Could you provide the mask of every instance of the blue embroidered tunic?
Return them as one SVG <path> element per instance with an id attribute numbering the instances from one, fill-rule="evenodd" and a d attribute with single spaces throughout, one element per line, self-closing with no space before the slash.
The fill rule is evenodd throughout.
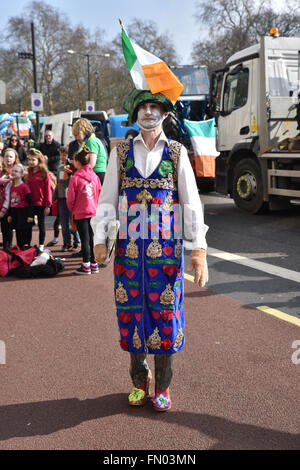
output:
<path id="1" fill-rule="evenodd" d="M 178 352 L 184 345 L 184 313 L 183 304 L 184 284 L 183 245 L 181 233 L 181 220 L 178 199 L 177 176 L 177 165 L 181 146 L 178 142 L 170 141 L 165 146 L 161 160 L 158 166 L 148 178 L 142 177 L 134 165 L 133 140 L 123 142 L 117 147 L 120 169 L 120 198 L 119 213 L 121 225 L 117 242 L 117 253 L 114 264 L 115 282 L 115 294 L 121 347 L 132 353 L 168 354 Z"/>

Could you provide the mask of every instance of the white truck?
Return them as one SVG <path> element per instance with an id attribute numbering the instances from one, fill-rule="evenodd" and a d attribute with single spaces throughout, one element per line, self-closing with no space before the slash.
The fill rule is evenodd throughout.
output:
<path id="1" fill-rule="evenodd" d="M 216 160 L 216 190 L 220 193 L 231 195 L 239 208 L 250 213 L 257 213 L 268 207 L 273 210 L 282 208 L 293 199 L 300 199 L 300 138 L 297 137 L 300 131 L 299 70 L 300 38 L 270 36 L 261 37 L 260 43 L 238 52 L 229 58 L 224 68 L 213 73 L 211 89 L 211 104 L 214 109 L 217 123 L 217 149 L 220 153 Z"/>
<path id="2" fill-rule="evenodd" d="M 41 129 L 41 141 L 45 140 L 44 139 L 44 135 L 46 130 L 51 130 L 54 135 L 54 139 L 62 145 L 68 145 L 74 138 L 72 131 L 72 125 L 77 118 L 83 117 L 88 119 L 92 122 L 98 122 L 102 124 L 106 121 L 108 117 L 106 111 L 101 111 L 85 112 L 78 110 L 71 111 L 54 115 L 51 115 L 46 117 Z"/>

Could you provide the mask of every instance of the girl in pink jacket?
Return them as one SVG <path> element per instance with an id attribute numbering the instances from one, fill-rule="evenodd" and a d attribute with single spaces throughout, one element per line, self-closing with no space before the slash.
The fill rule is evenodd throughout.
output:
<path id="1" fill-rule="evenodd" d="M 80 236 L 83 261 L 80 268 L 75 271 L 78 274 L 93 274 L 99 272 L 99 265 L 95 262 L 94 253 L 93 231 L 90 222 L 91 218 L 95 216 L 99 197 L 101 189 L 101 182 L 89 163 L 89 157 L 90 149 L 85 147 L 74 156 L 74 165 L 77 170 L 73 176 L 71 177 L 67 193 L 67 205 L 69 210 L 73 213 L 78 232 Z"/>

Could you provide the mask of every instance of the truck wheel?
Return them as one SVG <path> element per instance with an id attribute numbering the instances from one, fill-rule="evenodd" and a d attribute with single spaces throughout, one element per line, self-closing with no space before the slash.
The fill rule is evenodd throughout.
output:
<path id="1" fill-rule="evenodd" d="M 238 162 L 233 172 L 233 180 L 232 195 L 236 205 L 241 209 L 245 211 L 253 214 L 265 211 L 269 205 L 263 200 L 263 183 L 260 169 L 257 163 L 249 158 L 248 159 L 244 159 Z"/>

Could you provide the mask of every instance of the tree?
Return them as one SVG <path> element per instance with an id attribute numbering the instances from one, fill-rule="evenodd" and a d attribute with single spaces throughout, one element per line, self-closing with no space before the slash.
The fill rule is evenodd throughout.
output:
<path id="1" fill-rule="evenodd" d="M 296 1 L 286 1 L 284 11 L 277 11 L 270 0 L 261 0 L 254 2 L 251 0 L 216 0 L 213 2 L 206 0 L 197 3 L 196 12 L 195 16 L 201 27 L 206 26 L 210 38 L 205 40 L 194 43 L 192 57 L 195 62 L 207 65 L 210 71 L 221 67 L 231 55 L 240 50 L 259 42 L 260 36 L 267 34 L 271 27 L 278 26 L 281 36 L 295 36 L 300 34 L 300 15 L 295 7 Z"/>

